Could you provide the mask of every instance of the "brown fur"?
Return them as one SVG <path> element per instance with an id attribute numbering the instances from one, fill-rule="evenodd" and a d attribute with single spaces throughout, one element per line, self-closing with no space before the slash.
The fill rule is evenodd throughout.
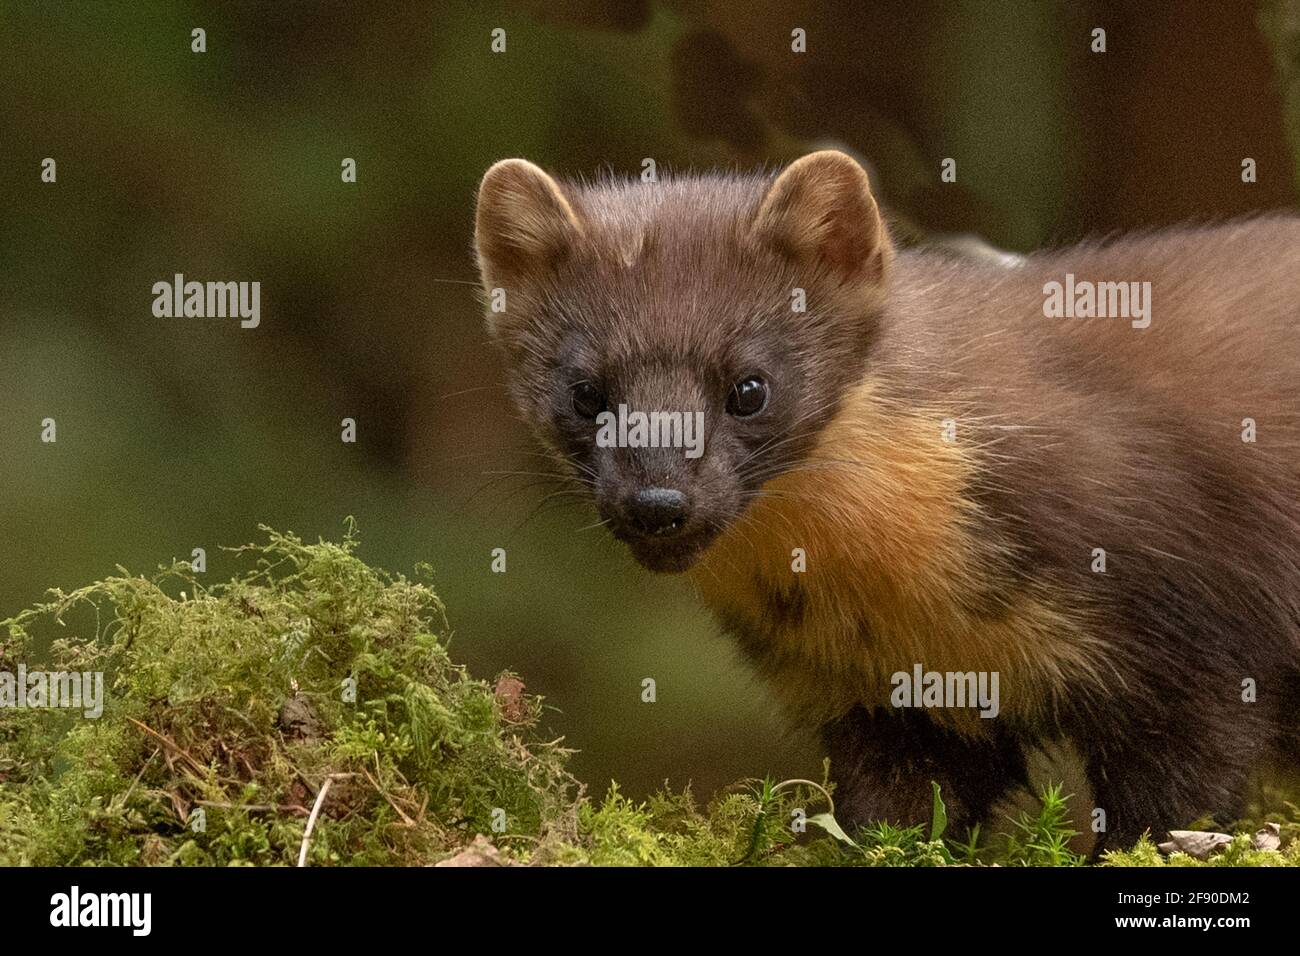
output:
<path id="1" fill-rule="evenodd" d="M 1295 337 L 1300 289 L 1300 219 L 1281 217 L 1181 229 L 1033 255 L 1016 268 L 892 248 L 863 173 L 849 158 L 824 152 L 801 160 L 779 177 L 709 176 L 651 184 L 563 185 L 520 160 L 490 170 L 480 195 L 478 249 L 486 287 L 507 287 L 512 306 L 489 324 L 511 359 L 516 400 L 641 562 L 656 570 L 688 570 L 701 595 L 788 704 L 821 722 L 848 816 L 916 821 L 929 809 L 929 779 L 939 780 L 958 819 L 972 822 L 1025 777 L 1025 752 L 1066 737 L 1083 756 L 1097 806 L 1108 813 L 1102 848 L 1209 813 L 1239 813 L 1250 773 L 1264 757 L 1294 754 L 1300 675 L 1300 354 Z M 609 398 L 643 408 L 702 408 L 708 417 L 708 453 L 693 463 L 662 449 L 597 449 L 568 404 L 571 385 L 595 381 Z M 889 706 L 890 676 L 918 664 L 933 671 L 998 671 L 1003 705 L 996 721 L 954 708 L 903 712 Z M 1126 318 L 1045 318 L 1043 285 L 1070 272 L 1080 280 L 1151 282 L 1151 327 L 1135 330 Z M 650 485 L 684 489 L 692 505 L 685 532 L 669 540 L 648 540 L 627 529 L 622 501 Z M 730 383 L 753 372 L 770 384 L 770 404 L 750 421 L 723 410 Z M 807 289 L 808 312 L 790 312 L 793 288 Z M 1106 549 L 1107 573 L 1092 572 L 1092 548 Z M 1242 702 L 1242 679 L 1258 683 L 1258 701 Z M 1257 442 L 1240 440 L 1245 417 L 1257 421 Z M 807 552 L 807 572 L 792 571 L 794 548 Z"/>

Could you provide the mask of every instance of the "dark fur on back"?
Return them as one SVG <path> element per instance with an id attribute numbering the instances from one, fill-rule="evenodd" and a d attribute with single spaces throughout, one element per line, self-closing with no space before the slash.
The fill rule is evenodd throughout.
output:
<path id="1" fill-rule="evenodd" d="M 908 399 L 961 407 L 980 431 L 981 477 L 969 492 L 985 506 L 993 534 L 1012 542 L 1015 577 L 1049 578 L 1096 610 L 1112 648 L 1107 698 L 1082 700 L 1043 732 L 1067 734 L 1086 759 L 1097 807 L 1112 809 L 1102 846 L 1128 843 L 1148 827 L 1186 825 L 1207 810 L 1227 819 L 1242 811 L 1247 778 L 1263 756 L 1295 753 L 1297 664 L 1300 659 L 1300 348 L 1295 337 L 1300 318 L 1300 220 L 1279 217 L 1175 230 L 1031 256 L 1021 268 L 1003 269 L 920 254 L 901 256 L 873 370 Z M 1152 324 L 1137 330 L 1122 318 L 1047 319 L 1042 315 L 1043 285 L 1069 273 L 1080 279 L 1151 281 Z M 1093 573 L 1088 556 L 1094 547 L 1107 550 L 1106 574 Z M 1241 440 L 1246 417 L 1257 423 L 1257 441 Z M 1243 680 L 1257 683 L 1258 700 L 1243 702 Z"/>

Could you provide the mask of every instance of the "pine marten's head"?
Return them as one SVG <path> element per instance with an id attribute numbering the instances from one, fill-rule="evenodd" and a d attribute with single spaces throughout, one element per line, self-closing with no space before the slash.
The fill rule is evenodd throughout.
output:
<path id="1" fill-rule="evenodd" d="M 600 516 L 640 563 L 654 571 L 683 572 L 737 516 L 764 483 L 802 462 L 850 386 L 861 380 L 876 332 L 891 248 L 864 170 L 847 155 L 827 150 L 800 159 L 776 176 L 685 176 L 662 182 L 561 183 L 527 160 L 509 159 L 491 166 L 481 183 L 476 216 L 476 251 L 488 302 L 488 329 L 507 354 L 512 395 L 527 419 L 574 477 L 589 488 Z"/>

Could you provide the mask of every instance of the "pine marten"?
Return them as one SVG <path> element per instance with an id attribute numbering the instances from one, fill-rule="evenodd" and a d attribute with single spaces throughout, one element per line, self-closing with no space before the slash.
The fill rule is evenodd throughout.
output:
<path id="1" fill-rule="evenodd" d="M 971 824 L 1026 778 L 1027 753 L 1064 740 L 1081 756 L 1102 823 L 1098 852 L 1212 813 L 1225 823 L 1243 810 L 1251 772 L 1269 756 L 1296 762 L 1300 671 L 1300 218 L 1282 215 L 1171 230 L 1029 255 L 1015 266 L 894 247 L 862 166 L 843 153 L 824 150 L 771 174 L 693 175 L 656 182 L 560 182 L 524 159 L 503 160 L 487 171 L 478 194 L 475 241 L 491 335 L 505 353 L 514 400 L 549 448 L 589 492 L 601 519 L 648 570 L 688 574 L 707 606 L 798 717 L 819 726 L 848 821 L 927 821 L 936 781 L 954 821 Z M 633 413 L 663 412 L 663 438 L 676 438 L 676 413 L 703 416 L 704 450 L 694 457 L 627 424 Z M 953 676 L 994 678 L 999 704 L 986 710 L 944 697 Z"/>

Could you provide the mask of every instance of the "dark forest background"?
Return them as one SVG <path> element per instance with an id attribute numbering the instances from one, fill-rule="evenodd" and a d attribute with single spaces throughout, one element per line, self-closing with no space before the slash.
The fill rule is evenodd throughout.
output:
<path id="1" fill-rule="evenodd" d="M 494 160 L 520 154 L 560 173 L 637 172 L 647 156 L 663 168 L 776 165 L 826 142 L 853 149 L 870 163 L 890 214 L 910 237 L 968 234 L 1016 251 L 1124 230 L 1296 206 L 1300 106 L 1300 2 L 791 2 L 764 0 L 384 3 L 0 2 L 0 619 L 39 599 L 47 586 L 74 587 L 124 566 L 139 572 L 206 547 L 213 580 L 234 569 L 217 547 L 253 540 L 258 523 L 336 539 L 355 514 L 366 561 L 400 571 L 430 561 L 455 629 L 452 654 L 484 678 L 510 667 L 556 708 L 548 723 L 579 750 L 574 770 L 599 792 L 612 775 L 636 796 L 666 780 L 708 791 L 739 776 L 817 773 L 818 752 L 803 728 L 788 727 L 680 582 L 647 577 L 576 508 L 533 513 L 545 493 L 522 478 L 493 481 L 494 470 L 539 470 L 530 440 L 513 419 L 473 294 L 472 203 L 477 179 Z M 197 279 L 261 281 L 262 326 L 245 332 L 235 320 L 155 319 L 150 287 L 178 272 Z M 509 572 L 489 574 L 491 548 L 507 548 Z M 942 158 L 957 159 L 958 184 L 939 182 Z M 658 703 L 640 703 L 641 679 L 657 679 Z M 339 441 L 342 418 L 357 419 L 357 444 Z M 44 157 L 57 159 L 57 184 L 39 181 Z M 356 159 L 358 183 L 340 182 L 342 158 Z M 57 420 L 58 443 L 41 444 L 40 422 Z M 807 30 L 808 53 L 790 52 L 793 28 Z M 192 28 L 206 29 L 207 53 L 191 53 Z M 1106 29 L 1106 53 L 1090 52 L 1093 27 Z M 490 32 L 506 29 L 507 52 L 491 53 Z M 1241 182 L 1244 157 L 1257 161 L 1258 182 Z"/>

